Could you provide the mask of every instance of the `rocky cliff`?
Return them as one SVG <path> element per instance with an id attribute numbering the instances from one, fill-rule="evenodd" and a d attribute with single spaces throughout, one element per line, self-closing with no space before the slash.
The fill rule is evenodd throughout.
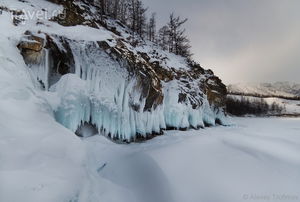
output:
<path id="1" fill-rule="evenodd" d="M 19 27 L 20 37 L 17 45 L 28 67 L 29 72 L 36 81 L 36 87 L 46 91 L 60 100 L 52 106 L 56 120 L 74 132 L 86 124 L 93 126 L 101 133 L 117 141 L 134 141 L 146 139 L 162 133 L 164 129 L 173 128 L 177 129 L 198 128 L 219 124 L 226 124 L 226 114 L 225 110 L 226 88 L 220 79 L 210 70 L 205 70 L 198 64 L 185 58 L 164 51 L 155 44 L 137 37 L 132 37 L 128 28 L 120 22 L 104 16 L 100 17 L 94 13 L 96 8 L 87 1 L 64 0 L 64 1 L 50 0 L 37 3 L 29 1 L 18 2 L 15 6 L 29 10 L 24 10 L 13 8 L 8 5 L 1 5 L 2 12 L 10 13 L 13 17 L 15 26 Z M 39 10 L 53 14 L 48 19 L 35 18 L 29 19 L 24 17 L 27 11 Z"/>

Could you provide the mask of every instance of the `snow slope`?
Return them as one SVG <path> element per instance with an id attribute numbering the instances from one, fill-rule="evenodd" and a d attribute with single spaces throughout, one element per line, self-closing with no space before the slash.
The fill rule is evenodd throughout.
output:
<path id="1" fill-rule="evenodd" d="M 300 170 L 300 119 L 284 118 L 234 118 L 235 125 L 228 127 L 209 128 L 198 131 L 193 130 L 185 132 L 175 131 L 168 131 L 167 135 L 159 137 L 141 144 L 121 145 L 112 144 L 102 136 L 96 136 L 84 139 L 89 158 L 88 169 L 94 173 L 95 181 L 103 178 L 128 190 L 129 196 L 135 196 L 137 201 L 150 201 L 165 202 L 169 200 L 181 202 L 197 202 L 201 201 L 214 202 L 238 202 L 250 200 L 279 201 L 287 202 L 300 200 Z M 123 193 L 107 188 L 104 195 L 118 196 Z M 94 184 L 89 191 L 94 194 L 96 188 Z M 130 202 L 136 200 L 125 198 L 121 202 Z M 81 200 L 86 202 L 95 201 L 96 197 L 91 200 Z M 145 169 L 145 165 L 151 168 L 150 170 Z M 164 179 L 162 184 L 160 179 Z"/>
<path id="2" fill-rule="evenodd" d="M 80 140 L 69 131 L 55 121 L 51 108 L 45 99 L 41 96 L 43 92 L 37 90 L 34 86 L 26 66 L 17 49 L 8 38 L 0 34 L 0 39 L 1 43 L 0 50 L 0 126 L 1 130 L 0 135 L 0 202 L 36 201 L 51 202 L 55 201 L 60 202 L 69 201 L 79 192 L 85 172 L 83 165 L 85 150 Z"/>

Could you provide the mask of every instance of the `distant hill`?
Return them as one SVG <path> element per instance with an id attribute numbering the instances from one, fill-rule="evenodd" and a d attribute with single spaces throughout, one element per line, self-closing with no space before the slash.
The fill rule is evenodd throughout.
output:
<path id="1" fill-rule="evenodd" d="M 259 97 L 275 97 L 280 98 L 293 99 L 300 100 L 300 84 L 287 82 L 277 82 L 273 83 L 241 83 L 228 85 L 227 88 L 229 94 L 240 95 L 245 95 Z"/>
<path id="2" fill-rule="evenodd" d="M 286 116 L 284 115 L 300 116 L 300 84 L 285 82 L 276 82 L 274 83 L 262 83 L 258 84 L 252 83 L 243 83 L 228 85 L 227 88 L 228 92 L 227 101 L 227 109 L 230 114 L 237 115 L 245 115 L 249 114 L 258 115 L 273 115 Z"/>

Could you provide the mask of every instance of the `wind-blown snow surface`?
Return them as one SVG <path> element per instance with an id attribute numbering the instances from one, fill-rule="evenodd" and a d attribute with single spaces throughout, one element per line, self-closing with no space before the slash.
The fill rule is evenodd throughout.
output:
<path id="1" fill-rule="evenodd" d="M 170 131 L 166 136 L 162 136 L 142 144 L 117 145 L 101 136 L 95 136 L 84 140 L 87 152 L 87 160 L 86 164 L 88 175 L 78 197 L 78 201 L 131 201 L 186 201 L 190 202 L 207 201 L 218 201 L 227 202 L 243 201 L 252 198 L 262 197 L 269 201 L 299 201 L 299 185 L 300 175 L 298 171 L 300 166 L 299 147 L 300 142 L 299 133 L 299 119 L 282 119 L 272 118 L 268 119 L 256 118 L 235 119 L 236 125 L 232 127 L 211 128 L 199 131 L 177 132 Z"/>
<path id="2" fill-rule="evenodd" d="M 82 201 L 96 201 L 97 197 L 102 198 L 102 194 L 106 198 L 100 201 L 113 201 L 110 196 L 116 197 L 123 194 L 124 189 L 128 191 L 125 197 L 119 201 L 125 202 L 140 201 L 154 201 L 159 202 L 174 201 L 197 202 L 201 201 L 210 202 L 273 201 L 291 202 L 300 200 L 300 119 L 284 118 L 234 118 L 235 126 L 211 128 L 198 131 L 191 130 L 186 132 L 170 131 L 164 136 L 159 137 L 141 144 L 117 145 L 110 142 L 102 136 L 96 136 L 84 139 L 88 154 L 88 169 L 91 175 L 88 187 L 84 191 L 89 200 L 85 197 Z M 106 187 L 102 193 L 96 193 L 96 190 L 103 190 L 97 185 L 103 178 L 124 188 L 119 192 Z M 137 196 L 135 201 L 127 196 Z M 150 170 L 144 169 L 150 167 Z"/>

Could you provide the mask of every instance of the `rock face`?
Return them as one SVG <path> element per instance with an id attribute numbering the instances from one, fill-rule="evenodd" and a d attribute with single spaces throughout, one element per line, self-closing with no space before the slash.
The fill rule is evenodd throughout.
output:
<path id="1" fill-rule="evenodd" d="M 18 47 L 21 51 L 21 53 L 25 59 L 25 62 L 28 64 L 37 64 L 41 62 L 43 56 L 43 52 L 42 52 L 44 45 L 45 42 L 44 39 L 36 35 L 34 35 L 29 31 L 28 31 L 24 33 L 24 36 L 22 40 L 19 44 Z"/>
<path id="2" fill-rule="evenodd" d="M 161 134 L 162 129 L 173 128 L 182 129 L 203 127 L 206 125 L 225 124 L 225 111 L 226 87 L 219 78 L 214 75 L 212 71 L 203 69 L 199 64 L 181 57 L 163 51 L 156 45 L 138 38 L 133 40 L 129 34 L 129 30 L 119 22 L 104 17 L 100 19 L 93 12 L 93 6 L 88 3 L 68 0 L 64 1 L 48 0 L 54 3 L 62 5 L 64 9 L 64 17 L 56 16 L 50 20 L 66 27 L 67 26 L 84 25 L 92 28 L 99 29 L 108 34 L 103 40 L 93 41 L 74 40 L 63 35 L 44 32 L 43 31 L 36 33 L 27 31 L 18 46 L 27 64 L 32 68 L 37 64 L 42 64 L 37 69 L 44 69 L 41 74 L 39 70 L 35 75 L 45 88 L 58 94 L 61 100 L 61 104 L 55 112 L 58 121 L 75 132 L 85 124 L 93 125 L 102 133 L 115 140 L 126 141 L 135 141 L 149 138 L 156 134 Z M 77 84 L 77 88 L 71 85 L 71 81 Z M 68 76 L 70 73 L 79 77 Z M 77 99 L 69 99 L 71 95 Z"/>
<path id="3" fill-rule="evenodd" d="M 44 45 L 44 39 L 37 36 L 32 35 L 32 33 L 28 32 L 25 32 L 25 37 L 24 35 L 23 42 L 22 40 L 18 47 L 22 49 L 36 51 L 36 52 L 40 52 L 43 49 Z"/>

